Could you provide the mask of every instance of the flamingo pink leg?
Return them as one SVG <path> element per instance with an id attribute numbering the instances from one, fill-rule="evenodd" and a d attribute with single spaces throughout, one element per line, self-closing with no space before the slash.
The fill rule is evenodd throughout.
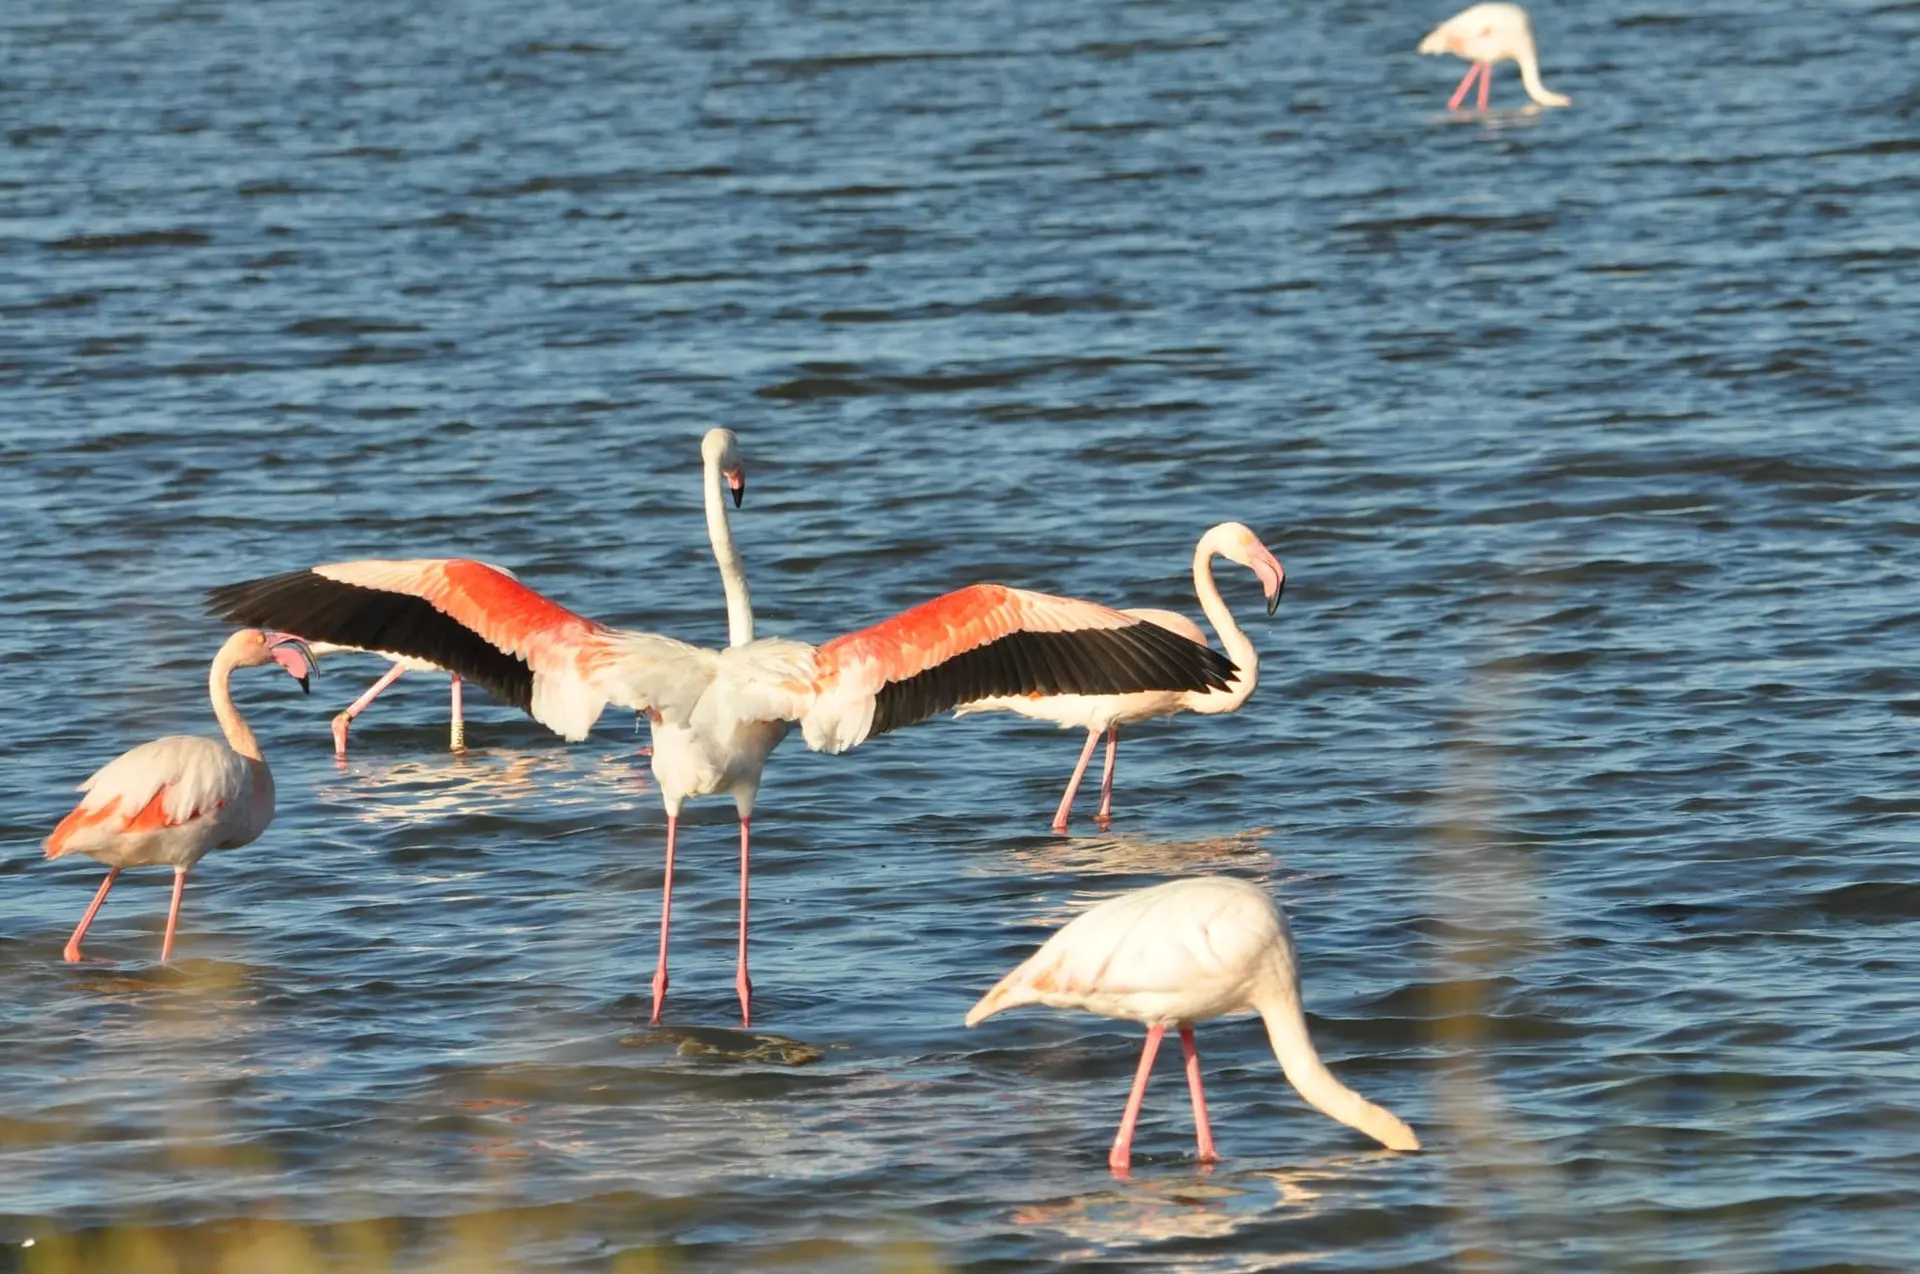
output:
<path id="1" fill-rule="evenodd" d="M 1477 77 L 1481 74 L 1485 64 L 1475 61 L 1470 66 L 1468 71 L 1448 102 L 1448 110 L 1457 111 Z"/>
<path id="2" fill-rule="evenodd" d="M 667 820 L 665 865 L 664 870 L 661 933 L 658 963 L 652 982 L 653 1001 L 650 1022 L 655 1025 L 660 1021 L 668 980 L 667 968 L 673 870 L 677 828 L 677 816 L 669 813 Z"/>
<path id="3" fill-rule="evenodd" d="M 1125 1178 L 1130 1164 L 1130 1146 L 1153 1062 L 1165 1029 L 1164 1025 L 1156 1024 L 1148 1029 L 1135 1079 L 1124 1114 L 1109 1155 L 1109 1165 L 1114 1175 Z"/>
<path id="4" fill-rule="evenodd" d="M 451 674 L 451 701 L 450 750 L 461 751 L 465 750 L 464 722 L 462 707 L 462 678 L 457 674 Z"/>
<path id="5" fill-rule="evenodd" d="M 1199 1057 L 1191 1027 L 1181 1027 L 1180 1033 L 1186 1064 L 1186 1072 L 1191 1095 L 1196 1127 L 1197 1157 L 1203 1163 L 1217 1162 L 1219 1158 L 1212 1139 L 1203 1090 Z"/>
<path id="6" fill-rule="evenodd" d="M 747 953 L 749 902 L 749 833 L 750 819 L 743 816 L 740 820 L 740 848 L 741 870 L 740 897 L 740 924 L 738 946 L 738 965 L 736 988 L 741 1003 L 743 1027 L 751 1026 L 750 1009 L 751 983 L 749 978 Z"/>
<path id="7" fill-rule="evenodd" d="M 1481 63 L 1482 73 L 1478 91 L 1478 109 L 1483 112 L 1488 109 L 1489 96 L 1493 66 L 1491 62 Z"/>
<path id="8" fill-rule="evenodd" d="M 67 962 L 78 962 L 82 959 L 80 942 L 102 905 L 121 868 L 115 867 L 110 869 L 107 875 L 63 950 L 63 959 Z"/>
<path id="9" fill-rule="evenodd" d="M 1095 818 L 1097 826 L 1103 831 L 1108 829 L 1111 824 L 1112 785 L 1114 776 L 1117 745 L 1117 724 L 1109 727 L 1107 738 L 1107 747 L 1103 771 L 1101 803 Z"/>
<path id="10" fill-rule="evenodd" d="M 1090 730 L 1087 741 L 1055 815 L 1051 828 L 1055 833 L 1064 833 L 1068 831 L 1070 811 L 1073 801 L 1100 736 L 1098 730 Z"/>
<path id="11" fill-rule="evenodd" d="M 336 758 L 343 759 L 347 756 L 347 739 L 349 723 L 355 718 L 385 689 L 401 676 L 405 670 L 403 666 L 396 664 L 345 710 L 332 719 L 332 729 L 335 745 Z"/>
<path id="12" fill-rule="evenodd" d="M 185 868 L 176 868 L 171 901 L 161 957 L 162 964 L 170 961 L 174 945 L 177 923 L 187 871 Z"/>

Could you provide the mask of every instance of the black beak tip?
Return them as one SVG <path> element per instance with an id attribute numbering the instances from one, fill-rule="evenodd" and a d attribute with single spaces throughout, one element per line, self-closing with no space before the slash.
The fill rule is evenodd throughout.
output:
<path id="1" fill-rule="evenodd" d="M 303 693 L 310 694 L 310 679 L 306 676 L 302 676 L 297 679 L 302 689 Z"/>

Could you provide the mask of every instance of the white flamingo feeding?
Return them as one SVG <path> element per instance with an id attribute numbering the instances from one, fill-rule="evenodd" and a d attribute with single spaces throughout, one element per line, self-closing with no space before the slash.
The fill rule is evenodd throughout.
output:
<path id="1" fill-rule="evenodd" d="M 1198 1022 L 1247 1010 L 1260 1014 L 1284 1074 L 1309 1105 L 1395 1150 L 1419 1150 L 1419 1139 L 1405 1122 L 1341 1084 L 1325 1067 L 1311 1041 L 1301 1006 L 1296 951 L 1285 917 L 1266 891 L 1244 880 L 1202 876 L 1119 895 L 1075 917 L 974 1005 L 964 1020 L 969 1027 L 1003 1010 L 1036 1003 L 1144 1023 L 1148 1029 L 1134 1083 L 1109 1156 L 1110 1169 L 1123 1177 L 1129 1169 L 1131 1142 L 1154 1058 L 1166 1028 L 1176 1027 L 1182 1040 L 1201 1162 L 1216 1161 L 1192 1027 Z"/>
<path id="2" fill-rule="evenodd" d="M 345 760 L 348 750 L 348 734 L 351 723 L 385 690 L 407 671 L 449 671 L 427 660 L 349 645 L 326 642 L 314 642 L 311 647 L 317 655 L 337 652 L 379 654 L 391 662 L 389 670 L 343 711 L 335 715 L 330 724 L 337 759 Z M 450 673 L 450 708 L 449 749 L 462 752 L 465 746 L 462 680 L 458 673 Z"/>
<path id="3" fill-rule="evenodd" d="M 450 708 L 449 749 L 456 752 L 463 751 L 465 746 L 462 678 L 459 674 L 429 660 L 377 647 L 333 642 L 316 641 L 309 644 L 314 655 L 334 653 L 375 654 L 387 659 L 391 665 L 389 670 L 343 711 L 333 717 L 330 724 L 336 759 L 344 761 L 347 755 L 349 729 L 353 721 L 384 691 L 408 671 L 448 672 L 450 676 Z M 518 578 L 510 569 L 488 563 L 489 568 L 510 578 Z"/>
<path id="4" fill-rule="evenodd" d="M 1219 635 L 1226 653 L 1238 669 L 1227 686 L 1203 691 L 1156 691 L 1109 695 L 1038 695 L 994 697 L 960 705 L 954 715 L 997 709 L 1088 731 L 1084 748 L 1051 824 L 1054 833 L 1067 832 L 1072 804 L 1096 746 L 1104 732 L 1107 739 L 1100 805 L 1094 821 L 1103 831 L 1109 826 L 1119 726 L 1183 712 L 1222 714 L 1238 711 L 1258 684 L 1258 652 L 1226 606 L 1213 576 L 1212 559 L 1218 555 L 1251 569 L 1262 585 L 1269 617 L 1277 610 L 1284 588 L 1285 570 L 1248 526 L 1229 521 L 1210 528 L 1196 545 L 1192 566 L 1193 582 L 1202 610 Z M 1185 616 L 1166 610 L 1141 608 L 1122 611 L 1205 646 L 1205 631 Z"/>
<path id="5" fill-rule="evenodd" d="M 1448 110 L 1457 110 L 1478 77 L 1478 109 L 1487 110 L 1494 64 L 1507 59 L 1517 62 L 1525 91 L 1533 102 L 1542 107 L 1571 106 L 1571 98 L 1547 89 L 1542 81 L 1529 16 L 1519 5 L 1508 3 L 1478 3 L 1462 11 L 1431 31 L 1417 47 L 1420 55 L 1451 54 L 1473 63 L 1448 102 Z"/>
<path id="6" fill-rule="evenodd" d="M 731 795 L 739 817 L 741 877 L 737 988 L 744 1023 L 752 1023 L 747 955 L 750 821 L 765 762 L 794 722 L 812 749 L 833 753 L 966 702 L 1004 695 L 1203 691 L 1225 687 L 1235 670 L 1231 660 L 1164 628 L 1093 603 L 988 584 L 966 587 L 818 647 L 784 639 L 757 639 L 744 569 L 730 530 L 723 490 L 743 491 L 744 471 L 731 430 L 713 428 L 702 441 L 705 518 L 726 595 L 730 645 L 719 651 L 586 620 L 494 568 L 462 559 L 338 562 L 210 590 L 213 613 L 271 625 L 315 639 L 407 654 L 459 672 L 570 740 L 583 739 L 608 702 L 646 713 L 652 725 L 652 768 L 667 814 L 660 953 L 652 984 L 655 1022 L 664 1003 L 677 823 L 687 798 Z"/>
<path id="7" fill-rule="evenodd" d="M 55 828 L 44 844 L 49 860 L 79 852 L 108 865 L 109 872 L 63 950 L 68 963 L 81 960 L 81 942 L 122 868 L 170 865 L 176 874 L 160 960 L 171 958 L 186 875 L 209 850 L 241 847 L 257 839 L 273 819 L 275 785 L 256 737 L 231 700 L 229 681 L 233 668 L 278 663 L 307 690 L 315 665 L 311 650 L 297 637 L 245 628 L 225 640 L 210 667 L 209 688 L 213 709 L 226 740 L 224 744 L 200 736 L 168 736 L 139 745 L 104 766 L 83 783 L 84 799 Z"/>

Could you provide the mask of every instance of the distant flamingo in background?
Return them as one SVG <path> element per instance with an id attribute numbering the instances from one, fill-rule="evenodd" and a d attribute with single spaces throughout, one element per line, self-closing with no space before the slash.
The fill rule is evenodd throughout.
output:
<path id="1" fill-rule="evenodd" d="M 1225 687 L 1200 691 L 1158 691 L 1111 695 L 1004 696 L 978 700 L 958 706 L 955 716 L 994 709 L 1089 730 L 1086 743 L 1051 825 L 1055 833 L 1067 832 L 1072 803 L 1102 732 L 1108 736 L 1100 807 L 1094 821 L 1104 831 L 1110 824 L 1118 726 L 1188 711 L 1213 715 L 1237 711 L 1257 686 L 1258 653 L 1224 603 L 1213 576 L 1212 558 L 1221 555 L 1252 570 L 1262 583 L 1270 617 L 1277 608 L 1284 588 L 1285 570 L 1253 532 L 1243 524 L 1228 521 L 1209 528 L 1196 546 L 1192 566 L 1194 584 L 1203 612 L 1220 635 L 1227 655 L 1239 669 Z M 1123 612 L 1205 646 L 1206 634 L 1186 616 L 1161 609 L 1130 609 Z"/>
<path id="2" fill-rule="evenodd" d="M 171 959 L 186 874 L 209 850 L 241 847 L 255 840 L 270 823 L 274 810 L 274 782 L 255 735 L 232 702 L 228 684 L 233 668 L 279 663 L 307 690 L 315 665 L 311 651 L 299 638 L 245 628 L 228 637 L 213 660 L 209 677 L 210 699 L 227 743 L 196 736 L 169 736 L 142 744 L 108 763 L 81 785 L 86 797 L 46 838 L 45 853 L 49 860 L 79 852 L 109 865 L 108 873 L 63 951 L 66 962 L 80 961 L 82 939 L 123 867 L 171 865 L 176 875 L 160 960 Z"/>
<path id="3" fill-rule="evenodd" d="M 732 431 L 713 428 L 703 439 L 706 523 L 726 593 L 730 645 L 719 652 L 586 620 L 491 567 L 464 560 L 364 561 L 326 565 L 211 590 L 214 613 L 296 631 L 313 638 L 412 654 L 465 675 L 570 740 L 584 738 L 608 701 L 646 713 L 652 725 L 652 768 L 667 814 L 660 956 L 653 979 L 653 1020 L 658 1021 L 666 990 L 672 878 L 679 814 L 688 797 L 730 794 L 739 814 L 741 873 L 737 990 L 745 1023 L 751 1024 L 747 956 L 750 819 L 766 760 L 795 721 L 810 748 L 834 754 L 962 703 L 998 695 L 1203 690 L 1225 687 L 1236 669 L 1228 659 L 1165 629 L 1091 603 L 982 583 L 958 590 L 820 647 L 775 638 L 757 640 L 744 568 L 730 532 L 723 490 L 731 489 L 737 504 L 746 479 Z"/>
<path id="4" fill-rule="evenodd" d="M 1216 1162 L 1192 1028 L 1198 1022 L 1247 1010 L 1261 1014 L 1283 1073 L 1309 1105 L 1396 1150 L 1419 1150 L 1415 1132 L 1396 1116 L 1344 1086 L 1327 1070 L 1310 1040 L 1301 1006 L 1295 947 L 1284 915 L 1264 889 L 1233 878 L 1202 876 L 1119 895 L 1077 916 L 986 994 L 965 1016 L 968 1028 L 1003 1010 L 1036 1003 L 1144 1023 L 1148 1030 L 1136 1076 L 1108 1160 L 1114 1174 L 1125 1177 L 1130 1164 L 1130 1146 L 1153 1061 L 1167 1026 L 1179 1029 L 1196 1125 L 1197 1153 L 1201 1162 Z"/>
<path id="5" fill-rule="evenodd" d="M 378 654 L 390 660 L 391 668 L 356 700 L 331 720 L 336 759 L 346 759 L 349 725 L 382 692 L 407 671 L 447 671 L 438 665 L 428 661 L 385 651 L 372 651 L 362 647 L 326 642 L 313 642 L 312 647 L 316 655 L 339 652 Z M 461 676 L 450 673 L 450 724 L 449 749 L 456 752 L 465 750 L 462 683 Z"/>
<path id="6" fill-rule="evenodd" d="M 1505 59 L 1517 61 L 1525 90 L 1533 102 L 1546 108 L 1571 106 L 1571 98 L 1548 90 L 1542 82 L 1529 17 L 1524 9 L 1512 3 L 1484 3 L 1473 5 L 1435 28 L 1419 45 L 1418 52 L 1424 55 L 1450 53 L 1473 63 L 1448 102 L 1448 110 L 1458 110 L 1474 80 L 1479 76 L 1478 109 L 1487 110 L 1494 64 Z"/>
<path id="7" fill-rule="evenodd" d="M 392 651 L 361 645 L 317 641 L 310 644 L 315 655 L 339 652 L 376 654 L 391 661 L 392 667 L 352 704 L 333 718 L 331 724 L 336 759 L 343 760 L 347 757 L 348 730 L 351 722 L 406 671 L 449 671 L 437 663 Z M 449 748 L 456 752 L 465 750 L 462 679 L 458 673 L 451 673 Z M 510 578 L 517 578 L 512 570 L 492 564 L 486 564 L 493 570 Z"/>

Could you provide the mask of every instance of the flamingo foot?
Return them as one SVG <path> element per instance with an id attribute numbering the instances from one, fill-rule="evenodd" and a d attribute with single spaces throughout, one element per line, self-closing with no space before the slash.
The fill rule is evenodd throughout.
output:
<path id="1" fill-rule="evenodd" d="M 116 867 L 110 869 L 68 942 L 63 949 L 63 960 L 69 963 L 78 963 L 82 960 L 81 941 L 104 902 L 121 869 Z"/>
<path id="2" fill-rule="evenodd" d="M 347 747 L 348 731 L 351 718 L 350 714 L 343 712 L 333 718 L 331 724 L 335 756 L 339 760 L 345 760 L 347 756 Z"/>
<path id="3" fill-rule="evenodd" d="M 665 966 L 657 969 L 652 981 L 652 1005 L 650 1025 L 656 1025 L 660 1022 L 668 981 Z"/>
<path id="4" fill-rule="evenodd" d="M 463 708 L 462 679 L 455 673 L 451 678 L 450 707 L 450 751 L 458 753 L 466 750 Z"/>
<path id="5" fill-rule="evenodd" d="M 1212 1138 L 1207 1107 L 1204 1095 L 1200 1061 L 1192 1027 L 1181 1027 L 1180 1034 L 1185 1060 L 1186 1076 L 1189 1084 L 1196 1129 L 1197 1160 L 1203 1165 L 1217 1163 L 1220 1159 Z"/>
<path id="6" fill-rule="evenodd" d="M 1482 73 L 1482 63 L 1473 62 L 1447 103 L 1447 109 L 1451 112 L 1458 111 L 1475 81 Z"/>
<path id="7" fill-rule="evenodd" d="M 1093 821 L 1098 829 L 1103 832 L 1110 831 L 1113 821 L 1111 815 L 1105 814 L 1096 814 Z"/>
<path id="8" fill-rule="evenodd" d="M 1050 825 L 1050 829 L 1054 834 L 1064 835 L 1068 833 L 1069 829 L 1069 824 L 1066 819 L 1056 818 Z"/>
<path id="9" fill-rule="evenodd" d="M 736 989 L 741 1005 L 743 1029 L 751 1026 L 750 1006 L 752 986 L 746 971 L 743 967 L 739 972 L 736 979 Z"/>
<path id="10" fill-rule="evenodd" d="M 1111 1146 L 1109 1156 L 1109 1167 L 1115 1177 L 1121 1180 L 1128 1179 L 1131 1143 L 1154 1058 L 1165 1029 L 1165 1024 L 1156 1024 L 1148 1029 L 1134 1081 L 1123 1117 Z"/>

